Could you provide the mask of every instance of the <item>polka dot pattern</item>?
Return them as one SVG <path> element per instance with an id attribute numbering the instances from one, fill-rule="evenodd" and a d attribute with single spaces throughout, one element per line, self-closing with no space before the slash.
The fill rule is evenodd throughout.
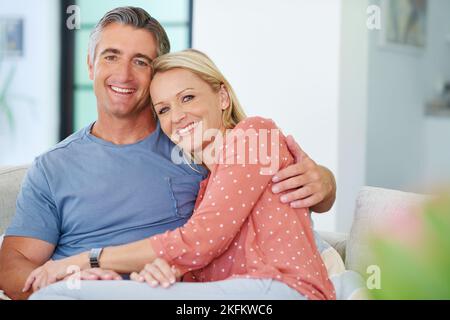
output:
<path id="1" fill-rule="evenodd" d="M 215 281 L 237 277 L 270 278 L 282 281 L 310 299 L 335 299 L 334 288 L 316 248 L 308 208 L 295 209 L 280 201 L 280 196 L 271 192 L 271 175 L 261 173 L 267 169 L 267 160 L 245 163 L 244 167 L 235 154 L 227 151 L 234 148 L 227 139 L 227 147 L 223 148 L 225 162 L 216 166 L 211 172 L 210 176 L 202 182 L 193 215 L 186 226 L 149 238 L 154 252 L 184 273 L 184 281 Z M 272 168 L 275 172 L 292 164 L 293 159 L 284 142 L 285 138 L 282 134 L 271 134 L 271 130 L 278 129 L 272 120 L 252 116 L 238 124 L 234 130 L 252 128 L 255 133 L 259 130 L 259 140 L 263 134 L 261 128 L 267 132 L 264 143 L 273 153 L 278 146 L 279 166 Z M 252 139 L 236 134 L 245 147 L 247 160 L 249 153 L 249 143 Z M 242 159 L 244 154 L 239 154 Z"/>

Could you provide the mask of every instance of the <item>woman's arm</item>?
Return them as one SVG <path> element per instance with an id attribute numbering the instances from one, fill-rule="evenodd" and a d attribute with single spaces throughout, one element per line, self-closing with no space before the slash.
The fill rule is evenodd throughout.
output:
<path id="1" fill-rule="evenodd" d="M 258 199 L 271 182 L 272 175 L 268 174 L 269 164 L 275 173 L 286 164 L 289 154 L 288 150 L 281 133 L 272 121 L 260 118 L 250 118 L 240 125 L 241 129 L 262 130 L 267 133 L 266 143 L 274 143 L 279 157 L 275 167 L 258 158 L 254 162 L 248 163 L 252 155 L 259 155 L 258 149 L 261 141 L 256 139 L 257 145 L 253 146 L 251 142 L 255 139 L 247 139 L 243 135 L 244 154 L 226 154 L 226 164 L 220 164 L 213 171 L 203 200 L 190 219 L 184 226 L 150 238 L 123 245 L 104 248 L 99 260 L 100 267 L 104 269 L 110 269 L 120 273 L 129 273 L 142 270 L 146 263 L 150 263 L 159 257 L 176 267 L 182 274 L 208 265 L 210 261 L 219 255 L 227 248 L 241 228 L 245 220 L 250 213 Z M 79 266 L 82 270 L 90 268 L 88 254 L 86 252 L 72 257 L 57 261 L 61 269 L 71 265 Z M 239 158 L 243 156 L 247 159 L 244 165 Z M 273 132 L 277 132 L 275 139 L 273 137 Z"/>
<path id="2" fill-rule="evenodd" d="M 215 258 L 226 250 L 239 231 L 260 197 L 270 185 L 272 175 L 287 164 L 289 154 L 282 134 L 271 120 L 259 118 L 249 118 L 234 129 L 241 129 L 245 134 L 239 137 L 233 143 L 227 136 L 226 159 L 212 171 L 210 180 L 203 198 L 200 204 L 187 224 L 181 228 L 149 238 L 152 246 L 157 256 L 167 261 L 183 273 L 205 267 Z M 266 159 L 266 155 L 260 147 L 269 145 L 272 144 L 270 156 L 272 161 L 271 163 Z M 237 153 L 233 154 L 228 150 L 233 150 L 242 143 L 243 148 L 237 147 Z M 249 133 L 255 139 L 248 137 Z"/>

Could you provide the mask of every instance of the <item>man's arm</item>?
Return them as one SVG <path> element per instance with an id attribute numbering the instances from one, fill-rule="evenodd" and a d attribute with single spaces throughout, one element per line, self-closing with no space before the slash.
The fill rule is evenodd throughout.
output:
<path id="1" fill-rule="evenodd" d="M 336 195 L 336 183 L 333 173 L 325 167 L 316 164 L 300 147 L 295 141 L 291 135 L 286 138 L 288 148 L 295 159 L 295 163 L 288 167 L 278 172 L 273 178 L 274 184 L 272 188 L 274 193 L 282 193 L 281 198 L 281 202 L 289 202 L 292 207 L 296 208 L 309 207 L 311 211 L 318 213 L 326 212 L 330 210 L 334 203 Z"/>
<path id="2" fill-rule="evenodd" d="M 310 207 L 310 210 L 317 213 L 323 213 L 329 211 L 332 207 L 336 199 L 336 182 L 333 174 L 328 168 L 319 165 L 318 167 L 322 172 L 321 178 L 323 182 L 324 186 L 324 190 L 326 190 L 327 194 L 322 201 L 315 205 Z"/>
<path id="3" fill-rule="evenodd" d="M 40 266 L 49 260 L 55 249 L 55 245 L 41 240 L 23 237 L 5 237 L 0 252 L 0 287 L 11 299 L 26 299 L 33 293 L 30 291 L 23 293 L 22 289 L 29 274 L 36 268 Z"/>

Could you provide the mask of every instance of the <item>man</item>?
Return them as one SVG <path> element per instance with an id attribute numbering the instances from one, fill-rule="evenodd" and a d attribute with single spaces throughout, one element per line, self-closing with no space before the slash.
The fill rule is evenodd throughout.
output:
<path id="1" fill-rule="evenodd" d="M 173 143 L 161 132 L 152 112 L 149 91 L 151 71 L 151 61 L 160 55 L 169 52 L 170 46 L 166 33 L 158 22 L 141 9 L 129 7 L 113 9 L 103 17 L 91 35 L 88 56 L 89 76 L 94 82 L 94 89 L 97 99 L 98 120 L 94 123 L 69 137 L 35 160 L 28 172 L 18 198 L 16 214 L 7 232 L 0 254 L 0 287 L 13 299 L 27 298 L 32 292 L 20 292 L 29 273 L 50 259 L 58 259 L 91 249 L 132 242 L 184 225 L 192 213 L 200 182 L 207 173 L 199 166 L 199 174 L 187 165 L 175 165 L 170 159 Z M 301 207 L 309 207 L 316 212 L 325 212 L 331 208 L 335 197 L 335 185 L 332 173 L 325 168 L 318 166 L 290 138 L 290 147 L 298 163 L 276 174 L 279 183 L 274 185 L 274 192 L 284 192 L 285 201 Z M 86 279 L 110 279 L 118 276 L 115 272 L 96 268 L 83 273 L 82 277 Z"/>

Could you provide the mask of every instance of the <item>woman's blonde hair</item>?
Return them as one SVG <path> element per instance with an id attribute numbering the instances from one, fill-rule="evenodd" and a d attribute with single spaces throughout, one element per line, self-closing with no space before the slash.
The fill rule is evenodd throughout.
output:
<path id="1" fill-rule="evenodd" d="M 192 49 L 188 49 L 178 52 L 165 54 L 155 59 L 152 64 L 153 70 L 152 77 L 159 72 L 164 72 L 172 69 L 179 68 L 188 70 L 195 74 L 210 85 L 214 92 L 218 92 L 223 84 L 228 94 L 230 102 L 230 106 L 222 112 L 222 118 L 223 123 L 226 129 L 232 129 L 242 120 L 247 118 L 231 86 L 217 67 L 207 55 L 197 50 Z"/>

